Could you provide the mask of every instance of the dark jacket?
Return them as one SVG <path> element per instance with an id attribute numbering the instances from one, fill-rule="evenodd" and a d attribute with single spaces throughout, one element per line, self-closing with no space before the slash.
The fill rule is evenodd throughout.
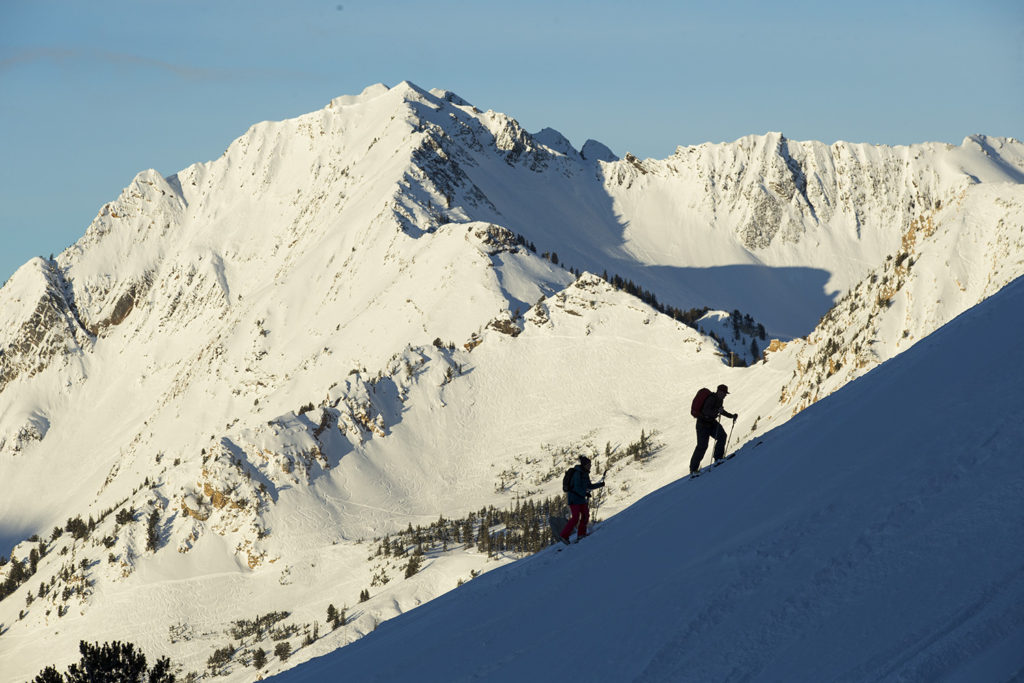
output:
<path id="1" fill-rule="evenodd" d="M 723 400 L 716 392 L 712 392 L 705 400 L 702 407 L 700 420 L 707 423 L 712 423 L 718 420 L 719 415 L 724 415 L 730 418 L 736 417 L 724 409 Z"/>
<path id="2" fill-rule="evenodd" d="M 571 480 L 570 490 L 567 493 L 568 503 L 571 505 L 577 505 L 586 504 L 591 490 L 605 486 L 603 481 L 592 484 L 589 474 L 581 465 L 577 465 Z"/>

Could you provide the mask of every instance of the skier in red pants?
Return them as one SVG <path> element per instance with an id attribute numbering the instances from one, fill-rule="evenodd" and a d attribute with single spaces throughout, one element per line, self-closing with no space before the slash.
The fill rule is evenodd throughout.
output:
<path id="1" fill-rule="evenodd" d="M 589 519 L 589 505 L 587 500 L 590 495 L 590 491 L 604 486 L 604 481 L 592 483 L 590 479 L 591 460 L 586 456 L 579 456 L 580 464 L 575 467 L 570 486 L 567 496 L 571 512 L 571 516 L 561 533 L 562 540 L 567 544 L 573 529 L 578 527 L 577 532 L 577 540 L 586 536 Z"/>

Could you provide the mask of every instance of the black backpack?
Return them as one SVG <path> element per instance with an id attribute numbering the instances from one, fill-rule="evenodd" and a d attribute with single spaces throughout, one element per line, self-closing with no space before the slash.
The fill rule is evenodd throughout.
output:
<path id="1" fill-rule="evenodd" d="M 570 492 L 572 485 L 572 479 L 576 468 L 575 467 L 571 467 L 564 473 L 562 483 L 562 492 Z"/>

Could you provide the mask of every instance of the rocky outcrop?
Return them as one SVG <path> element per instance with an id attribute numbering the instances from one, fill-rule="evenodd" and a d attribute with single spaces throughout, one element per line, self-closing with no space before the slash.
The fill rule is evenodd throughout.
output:
<path id="1" fill-rule="evenodd" d="M 77 310 L 61 271 L 54 261 L 37 258 L 26 264 L 13 276 L 0 295 L 0 315 L 4 319 L 0 331 L 0 392 L 18 376 L 29 378 L 47 368 L 54 360 L 80 353 L 91 345 L 92 340 L 78 319 Z"/>

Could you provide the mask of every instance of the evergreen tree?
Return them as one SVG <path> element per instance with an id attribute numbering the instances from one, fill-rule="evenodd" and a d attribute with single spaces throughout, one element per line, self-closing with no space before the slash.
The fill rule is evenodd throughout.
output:
<path id="1" fill-rule="evenodd" d="M 217 676 L 226 674 L 225 668 L 232 660 L 237 650 L 233 643 L 230 643 L 224 647 L 215 649 L 207 661 L 207 667 L 212 675 Z"/>
<path id="2" fill-rule="evenodd" d="M 8 581 L 14 583 L 15 587 L 28 578 L 28 576 L 21 561 L 12 555 L 11 560 L 11 566 L 8 575 Z"/>
<path id="3" fill-rule="evenodd" d="M 405 571 L 405 578 L 409 578 L 419 571 L 422 565 L 423 559 L 423 550 L 418 546 L 417 549 L 410 558 Z"/>
<path id="4" fill-rule="evenodd" d="M 261 648 L 255 650 L 253 657 L 253 666 L 258 669 L 263 668 L 266 664 L 267 659 L 267 655 L 266 651 Z"/>
<path id="5" fill-rule="evenodd" d="M 160 515 L 158 510 L 154 509 L 150 514 L 147 521 L 147 550 L 156 551 L 158 546 L 159 540 L 158 524 L 159 524 Z"/>
<path id="6" fill-rule="evenodd" d="M 88 534 L 89 530 L 87 525 L 80 516 L 73 518 L 69 518 L 66 525 L 65 530 L 72 534 L 73 538 L 80 539 L 85 538 Z"/>
<path id="7" fill-rule="evenodd" d="M 35 677 L 34 683 L 63 683 L 64 679 L 62 675 L 52 666 L 48 666 Z"/>
<path id="8" fill-rule="evenodd" d="M 330 604 L 327 609 L 327 620 L 331 625 L 332 629 L 336 629 L 343 624 L 343 618 L 333 604 Z"/>
<path id="9" fill-rule="evenodd" d="M 135 650 L 134 644 L 117 642 L 92 645 L 81 640 L 79 648 L 82 656 L 79 662 L 71 665 L 63 677 L 53 666 L 48 666 L 34 679 L 34 683 L 137 683 L 145 681 L 152 683 L 173 683 L 175 679 L 170 672 L 170 660 L 162 657 L 151 669 L 147 668 L 145 655 Z"/>
<path id="10" fill-rule="evenodd" d="M 130 523 L 134 521 L 134 517 L 135 511 L 133 507 L 129 507 L 127 508 L 123 508 L 116 514 L 115 520 L 118 524 L 122 525 Z"/>

